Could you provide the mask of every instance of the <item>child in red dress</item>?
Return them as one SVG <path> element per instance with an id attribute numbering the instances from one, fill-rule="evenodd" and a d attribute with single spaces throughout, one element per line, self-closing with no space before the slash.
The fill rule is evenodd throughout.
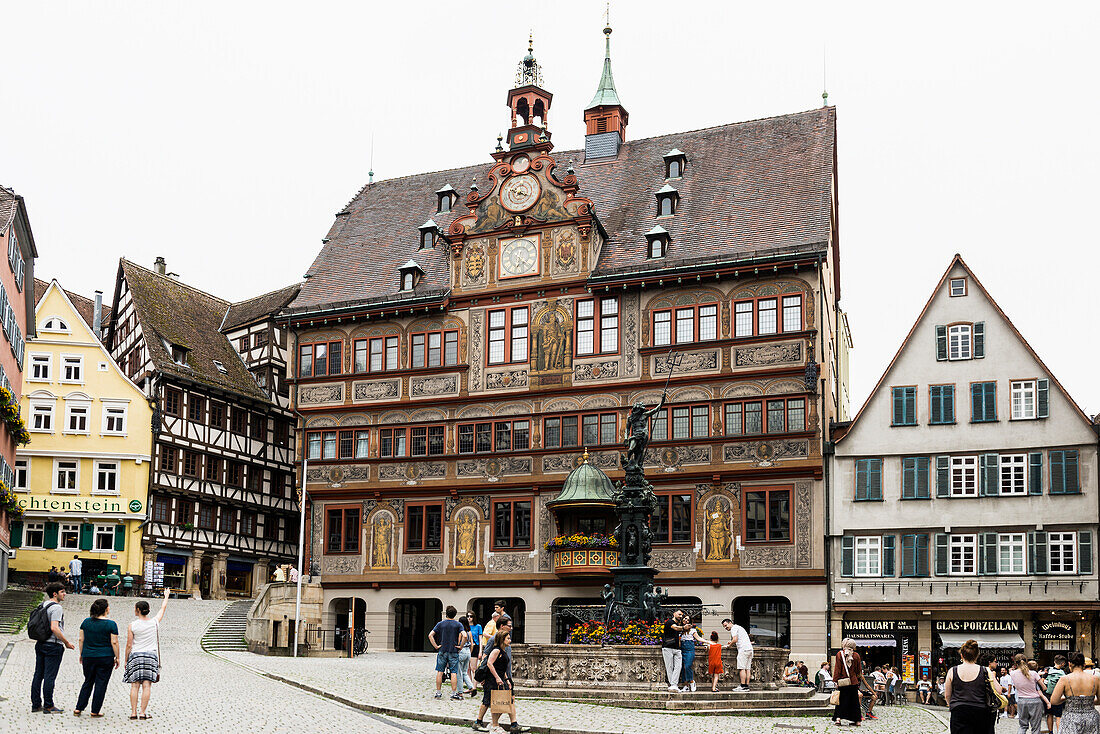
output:
<path id="1" fill-rule="evenodd" d="M 708 673 L 712 678 L 712 692 L 718 692 L 718 682 L 719 676 L 723 673 L 722 654 L 722 646 L 719 641 L 719 636 L 717 631 L 712 631 L 710 638 L 711 642 L 708 645 Z"/>

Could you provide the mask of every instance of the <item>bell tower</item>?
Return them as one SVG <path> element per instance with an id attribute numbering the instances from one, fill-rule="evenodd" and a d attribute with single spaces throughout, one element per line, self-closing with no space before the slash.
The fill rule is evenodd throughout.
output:
<path id="1" fill-rule="evenodd" d="M 612 73 L 610 54 L 610 37 L 612 30 L 609 25 L 602 30 L 605 35 L 605 56 L 602 73 L 596 93 L 584 111 L 584 118 L 586 127 L 585 150 L 585 160 L 617 157 L 618 151 L 625 139 L 625 131 L 628 120 L 628 113 L 619 100 Z"/>
<path id="2" fill-rule="evenodd" d="M 534 148 L 540 150 L 551 150 L 550 134 L 547 130 L 548 114 L 553 95 L 542 88 L 543 81 L 540 67 L 533 54 L 533 42 L 529 36 L 528 51 L 517 67 L 515 87 L 509 91 L 507 103 L 511 111 L 511 127 L 507 134 L 507 142 L 510 150 Z"/>

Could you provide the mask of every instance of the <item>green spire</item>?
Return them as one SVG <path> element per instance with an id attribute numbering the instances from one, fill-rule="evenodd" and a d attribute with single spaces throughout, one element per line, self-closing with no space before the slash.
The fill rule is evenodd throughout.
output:
<path id="1" fill-rule="evenodd" d="M 606 39 L 606 50 L 602 73 L 598 88 L 593 98 L 585 110 L 591 109 L 602 106 L 622 106 L 617 94 L 611 69 L 610 48 L 610 36 L 612 32 L 611 26 L 607 26 L 603 29 Z"/>

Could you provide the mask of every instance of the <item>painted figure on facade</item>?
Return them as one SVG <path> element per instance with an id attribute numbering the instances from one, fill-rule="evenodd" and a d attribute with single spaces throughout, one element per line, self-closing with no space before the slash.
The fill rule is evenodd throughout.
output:
<path id="1" fill-rule="evenodd" d="M 389 515 L 381 512 L 375 519 L 372 526 L 372 547 L 371 568 L 390 568 L 392 564 L 390 552 L 392 533 L 392 525 Z"/>
<path id="2" fill-rule="evenodd" d="M 559 319 L 555 309 L 551 308 L 548 312 L 540 316 L 538 330 L 535 336 L 535 370 L 540 371 L 563 370 L 567 368 L 567 356 L 569 349 L 569 335 Z"/>
<path id="3" fill-rule="evenodd" d="M 730 535 L 728 505 L 724 499 L 720 498 L 713 503 L 711 510 L 707 515 L 707 532 L 708 546 L 706 558 L 713 561 L 727 560 L 730 556 L 731 534 Z"/>
<path id="4" fill-rule="evenodd" d="M 663 394 L 658 404 L 651 409 L 646 409 L 645 405 L 639 402 L 633 405 L 627 419 L 627 437 L 625 445 L 625 452 L 621 459 L 624 469 L 631 465 L 638 468 L 642 466 L 645 454 L 649 441 L 649 419 L 662 408 L 665 402 L 665 395 Z"/>
<path id="5" fill-rule="evenodd" d="M 476 522 L 471 512 L 462 513 L 456 526 L 456 552 L 455 565 L 459 567 L 472 567 L 476 565 Z"/>

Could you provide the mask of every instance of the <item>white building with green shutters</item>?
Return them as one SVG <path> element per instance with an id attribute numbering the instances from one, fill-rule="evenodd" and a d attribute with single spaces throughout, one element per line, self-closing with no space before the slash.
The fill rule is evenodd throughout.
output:
<path id="1" fill-rule="evenodd" d="M 1017 652 L 1026 652 L 1045 664 L 1059 651 L 1078 650 L 1097 658 L 1094 634 L 1100 609 L 1094 548 L 1098 519 L 1096 427 L 1062 386 L 957 254 L 870 396 L 851 424 L 839 426 L 828 466 L 828 543 L 830 550 L 830 647 L 835 649 L 843 637 L 857 638 L 865 660 L 873 664 L 892 663 L 917 680 L 926 669 L 933 675 L 951 664 L 961 643 L 970 637 L 1005 663 Z"/>

